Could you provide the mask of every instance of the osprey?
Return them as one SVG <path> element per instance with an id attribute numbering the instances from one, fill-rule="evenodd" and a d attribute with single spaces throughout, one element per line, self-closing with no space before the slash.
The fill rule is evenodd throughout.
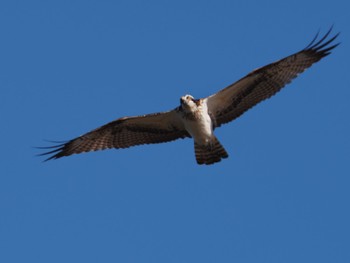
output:
<path id="1" fill-rule="evenodd" d="M 195 156 L 198 164 L 211 165 L 229 156 L 214 134 L 216 128 L 235 119 L 260 102 L 274 95 L 306 69 L 329 54 L 339 43 L 330 45 L 337 37 L 339 33 L 328 39 L 332 28 L 318 41 L 318 33 L 308 46 L 300 51 L 275 62 L 255 70 L 236 82 L 221 90 L 217 93 L 205 98 L 197 99 L 190 95 L 180 97 L 180 106 L 170 111 L 133 117 L 122 117 L 65 143 L 51 147 L 42 147 L 51 150 L 40 155 L 53 154 L 47 160 L 59 158 L 79 153 L 114 148 L 126 148 L 137 145 L 167 142 L 182 138 L 193 138 L 194 142 Z"/>

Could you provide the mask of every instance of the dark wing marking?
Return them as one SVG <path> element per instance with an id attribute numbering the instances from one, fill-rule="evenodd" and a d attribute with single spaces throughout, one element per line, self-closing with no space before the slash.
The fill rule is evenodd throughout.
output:
<path id="1" fill-rule="evenodd" d="M 46 160 L 56 159 L 61 157 L 79 153 L 114 148 L 126 148 L 137 145 L 157 143 L 167 142 L 181 138 L 190 137 L 190 136 L 184 128 L 179 115 L 179 113 L 175 110 L 167 112 L 157 113 L 134 117 L 126 117 L 118 119 L 65 143 L 50 147 L 43 147 L 46 149 L 54 149 L 41 155 L 54 154 Z"/>
<path id="2" fill-rule="evenodd" d="M 330 51 L 340 44 L 329 45 L 338 37 L 339 33 L 327 40 L 332 28 L 317 42 L 318 34 L 307 47 L 300 51 L 283 59 L 253 71 L 243 78 L 215 94 L 206 98 L 209 112 L 214 119 L 217 127 L 233 120 L 241 115 L 246 111 L 262 101 L 269 98 L 274 95 L 306 69 L 316 62 L 320 60 L 331 53 Z"/>

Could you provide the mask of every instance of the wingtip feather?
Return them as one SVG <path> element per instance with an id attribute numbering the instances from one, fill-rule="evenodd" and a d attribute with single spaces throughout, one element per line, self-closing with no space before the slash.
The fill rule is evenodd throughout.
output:
<path id="1" fill-rule="evenodd" d="M 319 36 L 319 31 L 310 43 L 305 49 L 304 47 L 304 51 L 310 51 L 319 53 L 322 57 L 325 56 L 329 55 L 331 50 L 337 47 L 340 43 L 337 43 L 331 46 L 327 47 L 329 44 L 333 43 L 333 41 L 337 39 L 340 34 L 340 32 L 336 33 L 334 36 L 327 40 L 326 40 L 330 35 L 333 29 L 333 24 L 323 37 L 321 37 L 317 42 L 317 40 Z"/>
<path id="2" fill-rule="evenodd" d="M 35 155 L 37 156 L 45 156 L 53 154 L 54 155 L 50 156 L 42 162 L 44 162 L 60 158 L 64 156 L 61 152 L 65 149 L 64 148 L 68 142 L 66 141 L 49 141 L 55 143 L 61 143 L 56 145 L 51 146 L 47 146 L 41 147 L 43 146 L 37 147 L 35 147 L 36 149 L 47 150 L 46 152 Z"/>

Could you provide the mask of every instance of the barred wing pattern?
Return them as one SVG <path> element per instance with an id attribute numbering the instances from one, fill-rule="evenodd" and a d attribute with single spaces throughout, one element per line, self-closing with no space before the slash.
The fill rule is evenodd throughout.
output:
<path id="1" fill-rule="evenodd" d="M 243 78 L 215 94 L 206 98 L 209 111 L 215 122 L 215 127 L 218 127 L 235 119 L 260 102 L 274 95 L 306 69 L 329 54 L 331 50 L 335 48 L 340 43 L 329 46 L 337 37 L 339 33 L 327 40 L 332 28 L 317 42 L 318 33 L 311 43 L 304 49 L 283 59 L 253 71 Z"/>
<path id="2" fill-rule="evenodd" d="M 191 137 L 184 128 L 179 114 L 176 110 L 173 110 L 168 112 L 158 113 L 134 117 L 126 117 L 118 119 L 72 140 L 62 144 L 51 147 L 41 147 L 43 148 L 52 150 L 41 155 L 55 154 L 45 160 L 57 159 L 61 157 L 79 153 L 114 148 L 126 148 L 137 145 L 159 143 L 166 142 L 182 138 Z"/>

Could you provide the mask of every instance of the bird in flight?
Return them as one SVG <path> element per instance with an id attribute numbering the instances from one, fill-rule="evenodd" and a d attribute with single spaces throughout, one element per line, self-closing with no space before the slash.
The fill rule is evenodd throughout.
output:
<path id="1" fill-rule="evenodd" d="M 115 148 L 126 148 L 137 145 L 161 143 L 186 138 L 193 138 L 196 161 L 200 164 L 210 165 L 219 162 L 228 156 L 226 151 L 214 134 L 214 130 L 222 125 L 234 120 L 260 102 L 274 95 L 306 69 L 331 53 L 333 49 L 340 44 L 333 44 L 339 33 L 330 37 L 331 29 L 320 39 L 318 33 L 308 46 L 300 51 L 275 62 L 255 70 L 239 80 L 207 98 L 196 99 L 190 95 L 182 96 L 178 107 L 170 111 L 131 117 L 123 117 L 106 124 L 83 135 L 61 144 L 49 147 L 41 147 L 49 150 L 41 155 L 51 155 L 47 160 L 55 159 L 80 153 Z"/>

